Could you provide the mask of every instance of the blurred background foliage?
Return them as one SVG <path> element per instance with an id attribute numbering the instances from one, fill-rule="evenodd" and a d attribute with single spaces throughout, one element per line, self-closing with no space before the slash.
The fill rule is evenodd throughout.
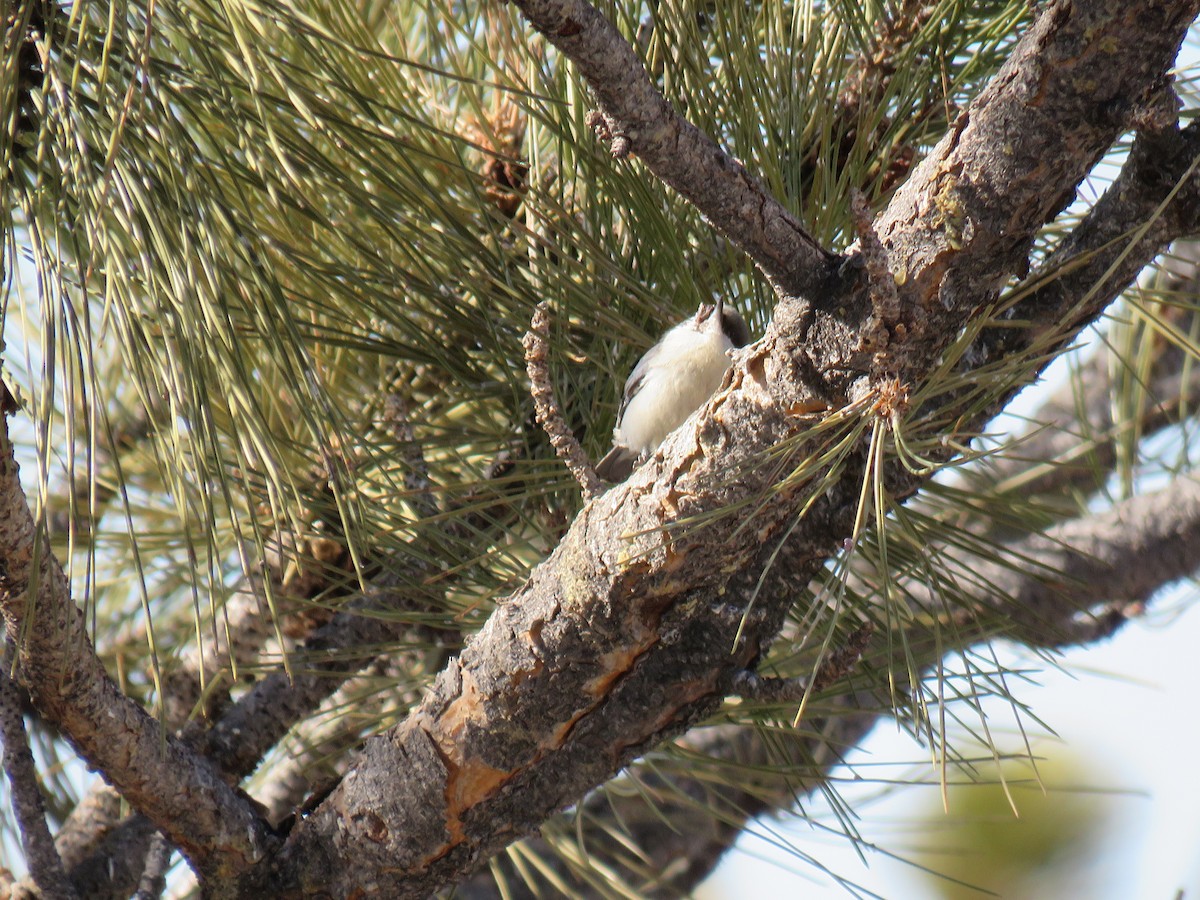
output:
<path id="1" fill-rule="evenodd" d="M 924 810 L 915 810 L 914 831 L 920 830 L 924 838 L 914 860 L 924 868 L 927 889 L 949 900 L 981 897 L 987 892 L 999 897 L 1024 897 L 1033 898 L 1092 894 L 1101 887 L 1088 882 L 1088 871 L 1116 809 L 1102 791 L 1111 779 L 1093 773 L 1082 760 L 1060 746 L 1034 767 L 1029 760 L 1012 761 L 999 768 L 1002 781 L 993 773 L 990 779 L 978 771 L 968 774 L 973 783 L 957 784 L 948 790 L 945 803 L 927 803 Z M 991 760 L 986 749 L 982 758 Z"/>

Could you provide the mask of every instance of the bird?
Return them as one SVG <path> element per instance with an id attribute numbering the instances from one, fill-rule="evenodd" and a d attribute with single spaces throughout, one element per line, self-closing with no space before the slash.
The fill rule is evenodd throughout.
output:
<path id="1" fill-rule="evenodd" d="M 701 304 L 694 315 L 674 326 L 639 360 L 625 384 L 622 401 L 613 435 L 613 447 L 596 466 L 597 476 L 611 483 L 624 481 L 631 473 L 636 464 L 648 457 L 661 443 L 714 393 L 731 364 L 730 351 L 749 344 L 751 337 L 747 323 L 736 310 L 719 298 L 715 304 Z"/>

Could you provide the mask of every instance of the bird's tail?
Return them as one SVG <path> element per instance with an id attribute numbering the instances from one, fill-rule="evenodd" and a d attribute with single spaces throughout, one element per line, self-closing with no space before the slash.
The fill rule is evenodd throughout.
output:
<path id="1" fill-rule="evenodd" d="M 627 479 L 632 472 L 639 456 L 633 449 L 618 445 L 612 448 L 596 466 L 596 473 L 602 479 L 610 483 L 619 483 Z"/>

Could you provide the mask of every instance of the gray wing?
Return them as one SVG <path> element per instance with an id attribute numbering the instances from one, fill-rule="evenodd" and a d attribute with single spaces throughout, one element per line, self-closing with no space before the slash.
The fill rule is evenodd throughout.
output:
<path id="1" fill-rule="evenodd" d="M 647 372 L 661 353 L 661 344 L 656 344 L 642 356 L 625 383 L 622 399 L 617 416 L 617 422 L 619 426 L 630 401 L 641 388 L 646 378 Z"/>
<path id="2" fill-rule="evenodd" d="M 596 466 L 596 472 L 599 477 L 611 483 L 620 483 L 629 477 L 639 457 L 638 452 L 626 446 L 614 444 L 612 448 Z M 655 364 L 662 351 L 661 341 L 649 349 L 640 359 L 626 381 L 617 417 L 617 425 L 619 429 L 631 399 L 642 387 L 650 370 Z"/>

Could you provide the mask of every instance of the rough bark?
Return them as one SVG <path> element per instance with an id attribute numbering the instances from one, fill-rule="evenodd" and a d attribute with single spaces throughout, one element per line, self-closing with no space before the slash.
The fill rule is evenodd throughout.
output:
<path id="1" fill-rule="evenodd" d="M 721 725 L 697 730 L 676 742 L 684 754 L 631 770 L 639 788 L 594 793 L 573 815 L 582 818 L 588 858 L 620 876 L 637 895 L 667 898 L 684 896 L 707 876 L 754 816 L 784 813 L 825 780 L 853 746 L 891 709 L 889 697 L 847 687 L 870 681 L 852 673 L 834 695 L 813 700 L 813 712 L 796 729 L 765 732 L 752 726 Z M 962 581 L 955 595 L 971 600 L 954 610 L 958 617 L 1013 623 L 1006 635 L 1038 648 L 1051 649 L 1105 638 L 1139 612 L 1156 590 L 1200 569 L 1200 480 L 1180 477 L 1169 489 L 1125 501 L 1106 513 L 1061 525 L 1007 547 L 1005 555 L 1013 564 L 965 562 L 959 570 L 948 563 L 946 577 Z M 869 644 L 863 664 L 896 673 L 898 696 L 910 691 L 902 668 L 889 664 L 889 647 L 903 644 L 913 649 L 912 667 L 927 674 L 939 663 L 945 645 L 931 641 L 925 625 L 911 625 L 904 639 L 880 633 Z M 589 872 L 572 868 L 573 855 L 555 854 L 549 838 L 531 838 L 527 848 L 577 897 L 609 896 L 589 885 Z M 455 893 L 472 899 L 499 896 L 495 874 L 485 869 Z M 536 896 L 536 889 L 525 884 L 502 858 L 497 863 L 509 897 Z M 915 611 L 941 608 L 928 586 L 911 583 L 909 605 Z M 725 763 L 736 764 L 736 773 L 707 775 Z M 795 710 L 782 702 L 785 717 Z"/>
<path id="2" fill-rule="evenodd" d="M 270 832 L 246 800 L 224 781 L 208 761 L 164 734 L 156 721 L 120 691 L 104 669 L 89 639 L 83 614 L 72 601 L 66 575 L 38 532 L 26 502 L 5 421 L 0 431 L 0 606 L 21 682 L 29 691 L 40 712 L 58 725 L 84 759 L 99 770 L 136 807 L 151 818 L 201 870 L 213 873 L 242 870 L 265 855 Z"/>
<path id="3" fill-rule="evenodd" d="M 44 896 L 55 898 L 73 898 L 75 894 L 67 877 L 48 827 L 34 760 L 28 743 L 17 687 L 8 676 L 6 654 L 0 652 L 0 760 L 6 780 L 22 847 L 34 883 Z"/>
<path id="4" fill-rule="evenodd" d="M 805 581 L 849 533 L 863 467 L 849 460 L 798 524 L 791 520 L 810 498 L 811 484 L 793 484 L 768 496 L 779 472 L 759 464 L 764 453 L 788 440 L 797 460 L 813 447 L 797 436 L 822 413 L 870 392 L 867 360 L 859 339 L 872 315 L 869 286 L 860 284 L 816 306 L 785 297 L 765 339 L 739 356 L 731 378 L 699 421 L 677 433 L 628 483 L 585 507 L 556 551 L 491 618 L 404 724 L 367 744 L 362 758 L 327 801 L 292 833 L 282 853 L 242 888 L 292 893 L 318 889 L 418 896 L 458 879 L 484 857 L 536 825 L 657 742 L 686 728 L 715 708 L 737 670 L 753 666 L 778 629 L 784 606 L 762 604 L 734 646 L 744 595 L 733 589 L 717 604 L 719 573 L 741 572 L 785 525 L 791 527 L 795 578 Z M 1049 3 L 1002 71 L 905 185 L 877 224 L 900 289 L 900 314 L 885 324 L 889 346 L 884 368 L 916 384 L 973 315 L 990 304 L 1003 282 L 1023 269 L 1036 229 L 1060 210 L 1084 175 L 1129 121 L 1137 104 L 1159 86 L 1198 4 L 1191 2 L 1141 4 L 1136 11 L 1116 2 Z M 679 523 L 744 504 L 755 510 L 752 519 L 727 515 L 687 529 Z"/>
<path id="5" fill-rule="evenodd" d="M 788 532 L 786 577 L 801 587 L 849 534 L 865 465 L 859 449 L 823 482 L 814 473 L 777 489 L 778 479 L 819 445 L 803 431 L 877 389 L 880 374 L 918 386 L 974 314 L 990 305 L 1003 282 L 1023 268 L 1036 230 L 1068 200 L 1074 187 L 1160 84 L 1198 2 L 1150 2 L 1136 6 L 1095 1 L 1048 3 L 1001 73 L 914 175 L 876 225 L 897 280 L 896 306 L 880 305 L 880 288 L 850 264 L 831 282 L 827 256 L 745 172 L 668 108 L 619 37 L 583 2 L 519 4 L 580 67 L 598 93 L 609 130 L 714 220 L 755 259 L 784 295 L 768 336 L 741 355 L 733 374 L 700 421 L 678 434 L 627 484 L 586 507 L 558 549 L 497 612 L 404 724 L 369 744 L 360 763 L 312 817 L 296 826 L 282 855 L 240 885 L 245 891 L 368 891 L 419 896 L 454 879 L 652 746 L 704 717 L 721 701 L 737 672 L 757 665 L 788 610 L 786 591 L 756 604 L 752 618 L 742 621 L 768 546 Z M 40 705 L 127 794 L 210 872 L 213 890 L 224 890 L 223 874 L 243 870 L 266 846 L 262 822 L 204 764 L 173 740 L 162 745 L 152 722 L 121 697 L 96 662 L 55 560 L 38 544 L 6 441 L 0 552 L 6 567 L 0 598 L 11 635 L 29 626 L 20 668 Z M 983 344 L 972 364 L 1030 349 L 1027 338 Z M 1029 310 L 1047 328 L 1062 322 L 1062 297 Z M 1077 316 L 1070 290 L 1072 317 L 1054 340 L 1068 340 L 1091 312 Z M 979 415 L 946 428 L 948 438 L 971 434 Z M 234 767 L 252 765 L 262 751 L 256 740 Z M 210 828 L 220 845 L 199 847 L 192 839 Z M 119 720 L 111 733 L 96 721 L 115 711 Z M 767 453 L 782 444 L 788 453 L 764 465 Z M 696 525 L 694 520 L 730 507 L 737 510 Z"/>
<path id="6" fill-rule="evenodd" d="M 745 167 L 679 114 L 654 87 L 634 49 L 607 19 L 585 0 L 516 0 L 515 4 L 535 28 L 570 58 L 593 90 L 603 117 L 596 121 L 600 131 L 613 142 L 614 156 L 635 155 L 659 178 L 694 204 L 711 222 L 750 257 L 781 292 L 812 297 L 825 289 L 835 260 L 805 231 L 803 226 Z"/>

